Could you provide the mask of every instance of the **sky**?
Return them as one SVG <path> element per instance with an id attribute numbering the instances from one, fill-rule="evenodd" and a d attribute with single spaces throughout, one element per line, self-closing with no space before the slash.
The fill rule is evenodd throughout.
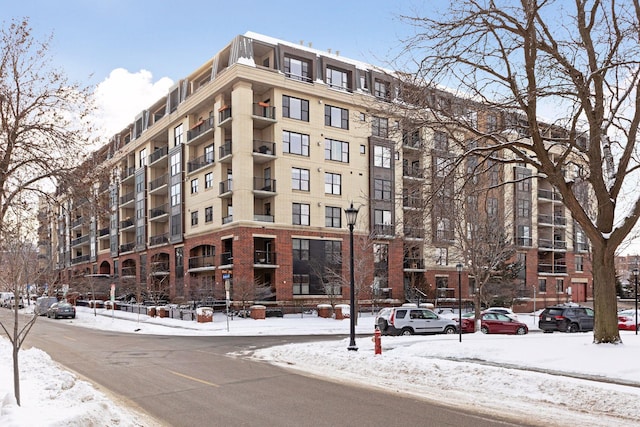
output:
<path id="1" fill-rule="evenodd" d="M 215 313 L 212 323 L 201 323 L 98 309 L 95 317 L 92 309 L 78 307 L 77 319 L 37 320 L 63 322 L 74 326 L 138 334 L 213 336 L 291 335 L 296 334 L 319 335 L 320 342 L 279 346 L 248 352 L 240 356 L 264 361 L 326 379 L 401 393 L 412 398 L 432 400 L 455 407 L 467 406 L 482 412 L 487 416 L 508 414 L 549 427 L 571 424 L 586 427 L 611 426 L 637 426 L 640 412 L 640 365 L 636 362 L 640 349 L 640 336 L 631 331 L 621 331 L 623 345 L 593 344 L 593 333 L 540 333 L 537 327 L 537 317 L 532 314 L 519 314 L 519 320 L 527 324 L 532 332 L 522 336 L 464 334 L 460 343 L 458 335 L 382 337 L 382 354 L 375 355 L 372 337 L 374 319 L 373 315 L 362 315 L 358 323 L 356 340 L 357 352 L 347 350 L 349 339 L 331 335 L 348 335 L 349 320 L 324 319 L 313 315 L 289 315 L 261 320 L 236 318 L 228 323 L 223 313 Z M 13 427 L 34 426 L 40 427 L 102 425 L 107 418 L 111 425 L 156 427 L 156 422 L 124 406 L 56 363 L 44 352 L 35 348 L 22 349 L 20 356 L 22 407 L 17 407 L 12 397 L 11 348 L 6 337 L 0 339 L 0 425 Z"/>
<path id="2" fill-rule="evenodd" d="M 252 0 L 221 1 L 195 0 L 185 3 L 163 0 L 91 0 L 62 0 L 54 2 L 47 0 L 14 1 L 0 0 L 3 21 L 28 17 L 37 40 L 53 35 L 50 51 L 56 64 L 60 66 L 71 80 L 97 89 L 97 98 L 105 111 L 103 117 L 108 138 L 133 121 L 136 115 L 165 94 L 173 83 L 185 77 L 210 59 L 237 35 L 252 31 L 294 43 L 312 44 L 315 49 L 339 51 L 342 56 L 382 66 L 388 64 L 402 45 L 401 40 L 413 30 L 399 19 L 400 14 L 413 15 L 415 10 L 427 10 L 441 2 L 418 0 L 325 1 L 315 7 L 296 1 L 285 0 L 272 2 Z"/>

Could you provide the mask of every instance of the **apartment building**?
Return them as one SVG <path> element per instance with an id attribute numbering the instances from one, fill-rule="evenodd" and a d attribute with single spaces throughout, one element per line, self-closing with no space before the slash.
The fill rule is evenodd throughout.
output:
<path id="1" fill-rule="evenodd" d="M 224 298 L 226 284 L 235 299 L 304 306 L 332 299 L 348 300 L 349 231 L 343 213 L 351 204 L 360 210 L 354 229 L 357 291 L 360 301 L 383 299 L 390 304 L 416 298 L 445 302 L 456 297 L 457 264 L 462 261 L 456 246 L 455 218 L 447 204 L 425 210 L 425 190 L 437 180 L 440 160 L 456 153 L 446 133 L 412 128 L 387 113 L 398 92 L 395 80 L 375 66 L 251 32 L 236 37 L 210 60 L 174 86 L 167 95 L 143 111 L 95 155 L 108 176 L 91 187 L 92 196 L 76 200 L 63 191 L 56 194 L 58 202 L 47 217 L 49 236 L 42 240 L 60 272 L 60 282 L 71 285 L 88 279 L 117 285 L 119 295 L 141 290 L 161 292 L 174 301 Z M 518 283 L 522 300 L 584 300 L 590 296 L 587 244 L 549 184 L 524 167 L 487 174 L 490 179 L 505 179 L 521 173 L 532 175 L 527 185 L 511 184 L 490 199 L 497 211 L 514 204 L 504 223 L 517 246 L 525 266 Z M 473 278 L 463 271 L 463 298 L 468 301 L 474 293 Z"/>

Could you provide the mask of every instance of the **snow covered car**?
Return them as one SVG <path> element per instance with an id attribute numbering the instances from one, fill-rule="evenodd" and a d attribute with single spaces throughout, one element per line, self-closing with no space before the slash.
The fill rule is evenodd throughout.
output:
<path id="1" fill-rule="evenodd" d="M 515 321 L 519 321 L 518 317 L 511 309 L 503 307 L 491 307 L 484 310 L 482 311 L 485 312 L 490 312 L 503 314 L 507 316 Z"/>
<path id="2" fill-rule="evenodd" d="M 633 309 L 629 309 L 627 310 L 623 310 L 619 311 L 617 315 L 618 319 L 618 330 L 628 330 L 635 331 L 637 326 L 640 328 L 640 311 L 639 309 L 636 317 L 636 311 Z M 636 319 L 638 319 L 638 325 L 636 323 Z"/>

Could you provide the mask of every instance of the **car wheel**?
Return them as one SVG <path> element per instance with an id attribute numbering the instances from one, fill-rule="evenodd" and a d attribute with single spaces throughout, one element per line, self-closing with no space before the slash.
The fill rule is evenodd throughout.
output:
<path id="1" fill-rule="evenodd" d="M 481 332 L 484 334 L 488 334 L 489 333 L 489 329 L 485 326 L 482 326 L 481 328 Z"/>
<path id="2" fill-rule="evenodd" d="M 567 332 L 570 333 L 574 333 L 579 332 L 580 328 L 579 328 L 578 324 L 574 323 L 571 323 L 567 328 Z"/>
<path id="3" fill-rule="evenodd" d="M 444 333 L 447 334 L 452 334 L 456 333 L 456 328 L 452 327 L 453 326 L 449 326 L 445 328 Z"/>
<path id="4" fill-rule="evenodd" d="M 58 319 L 58 317 L 57 313 L 54 313 L 54 319 Z"/>
<path id="5" fill-rule="evenodd" d="M 413 329 L 409 328 L 403 328 L 401 331 L 400 335 L 408 336 L 409 335 L 413 335 L 414 332 Z"/>
<path id="6" fill-rule="evenodd" d="M 545 330 L 542 332 L 547 333 L 553 333 L 553 331 L 551 330 Z"/>
<path id="7" fill-rule="evenodd" d="M 523 335 L 527 333 L 525 328 L 524 327 L 520 327 L 516 330 L 516 334 L 519 335 Z"/>

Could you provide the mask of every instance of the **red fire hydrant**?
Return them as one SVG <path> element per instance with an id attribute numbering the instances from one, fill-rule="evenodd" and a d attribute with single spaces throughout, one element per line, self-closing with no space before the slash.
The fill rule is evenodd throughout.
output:
<path id="1" fill-rule="evenodd" d="M 374 343 L 375 355 L 378 355 L 382 353 L 381 340 L 381 331 L 377 328 L 375 329 L 374 338 Z"/>

